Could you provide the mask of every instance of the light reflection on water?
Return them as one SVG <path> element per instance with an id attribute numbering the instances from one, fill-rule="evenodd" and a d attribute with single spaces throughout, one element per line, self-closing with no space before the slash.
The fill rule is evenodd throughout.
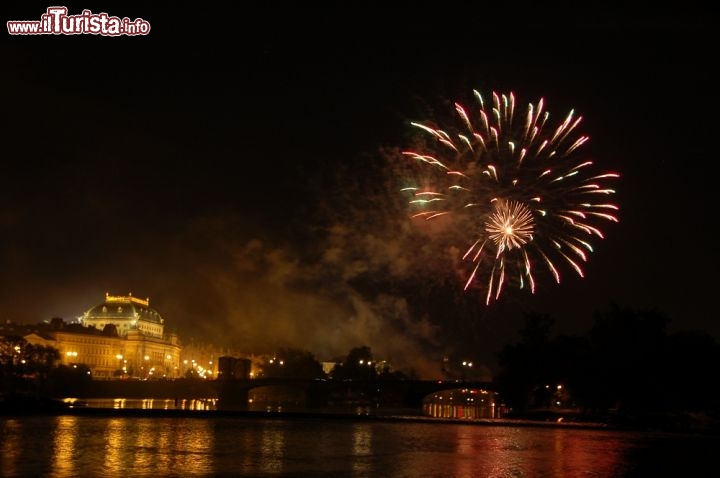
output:
<path id="1" fill-rule="evenodd" d="M 561 428 L 497 426 L 459 423 L 302 418 L 182 417 L 146 417 L 33 416 L 29 417 L 0 417 L 0 476 L 207 476 L 225 474 L 236 476 L 350 477 L 583 477 L 621 477 L 662 475 L 693 476 L 692 469 L 700 470 L 709 465 L 720 442 L 719 437 Z"/>
<path id="2" fill-rule="evenodd" d="M 74 455 L 77 451 L 76 441 L 77 437 L 75 431 L 77 427 L 77 417 L 67 416 L 58 421 L 57 429 L 54 435 L 54 441 L 53 468 L 59 475 L 68 476 L 72 476 L 76 475 Z"/>
<path id="3" fill-rule="evenodd" d="M 372 455 L 373 449 L 373 427 L 368 424 L 355 424 L 352 429 L 351 435 L 353 444 L 352 447 L 352 456 L 355 457 L 352 470 L 353 475 L 364 476 L 371 471 L 371 464 L 369 459 Z"/>
<path id="4" fill-rule="evenodd" d="M 106 399 L 102 398 L 98 399 L 87 399 L 81 400 L 70 398 L 65 400 L 65 402 L 76 407 L 80 406 L 94 408 L 131 409 L 180 410 L 217 410 L 218 399 L 214 398 L 196 399 L 132 399 L 118 398 Z"/>
<path id="5" fill-rule="evenodd" d="M 282 472 L 282 458 L 285 453 L 285 436 L 277 422 L 273 422 L 262 428 L 260 432 L 260 465 L 262 473 L 271 474 L 276 474 Z"/>

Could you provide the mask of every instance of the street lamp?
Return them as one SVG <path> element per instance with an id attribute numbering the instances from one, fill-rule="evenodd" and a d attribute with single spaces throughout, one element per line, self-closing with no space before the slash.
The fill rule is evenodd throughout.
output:
<path id="1" fill-rule="evenodd" d="M 124 356 L 121 354 L 117 354 L 116 357 L 119 363 L 118 366 L 120 371 L 119 376 L 121 379 L 124 372 L 123 362 Z"/>
<path id="2" fill-rule="evenodd" d="M 470 361 L 463 361 L 462 364 L 461 377 L 463 381 L 466 379 L 466 370 L 468 370 L 472 368 L 474 364 Z"/>
<path id="3" fill-rule="evenodd" d="M 372 368 L 373 364 L 372 360 L 367 359 L 369 360 L 360 359 L 358 362 L 360 367 L 366 366 L 368 368 L 366 369 L 367 373 L 365 374 L 364 372 L 360 371 L 361 375 L 366 375 L 367 377 L 368 378 L 372 378 L 374 369 Z"/>

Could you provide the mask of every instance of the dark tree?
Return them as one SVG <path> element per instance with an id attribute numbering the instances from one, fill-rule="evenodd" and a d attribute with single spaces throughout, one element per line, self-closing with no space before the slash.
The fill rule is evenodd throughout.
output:
<path id="1" fill-rule="evenodd" d="M 668 401 L 673 410 L 693 412 L 705 411 L 720 412 L 720 380 L 715 372 L 720 366 L 720 347 L 714 337 L 704 332 L 696 331 L 684 331 L 675 333 L 668 337 L 667 353 L 668 357 L 667 366 L 665 371 L 666 377 Z"/>
<path id="2" fill-rule="evenodd" d="M 264 365 L 263 370 L 264 377 L 311 379 L 326 378 L 321 363 L 308 351 L 290 348 L 280 349 L 275 356 Z"/>
<path id="3" fill-rule="evenodd" d="M 336 365 L 330 374 L 332 378 L 342 380 L 349 379 L 353 380 L 374 378 L 378 375 L 375 368 L 375 364 L 370 347 L 366 346 L 362 346 L 351 349 L 342 364 Z"/>
<path id="4" fill-rule="evenodd" d="M 19 350 L 25 346 L 27 342 L 23 337 L 17 336 L 5 336 L 0 342 L 0 364 L 3 374 L 12 374 L 14 369 L 14 364 L 17 359 L 19 352 Z"/>
<path id="5" fill-rule="evenodd" d="M 500 394 L 509 406 L 518 412 L 522 412 L 534 406 L 534 394 L 540 387 L 544 387 L 549 381 L 547 364 L 550 356 L 550 334 L 555 322 L 550 316 L 531 313 L 525 316 L 524 326 L 519 332 L 521 339 L 518 343 L 506 345 L 498 354 L 500 369 L 497 379 Z"/>
<path id="6" fill-rule="evenodd" d="M 589 397 L 594 397 L 592 405 L 602 408 L 616 409 L 621 412 L 634 413 L 640 410 L 645 412 L 664 409 L 667 388 L 665 378 L 665 371 L 667 367 L 666 344 L 666 328 L 669 321 L 664 315 L 652 310 L 635 311 L 631 309 L 612 305 L 608 311 L 596 314 L 595 322 L 589 333 L 589 338 L 592 360 L 588 367 L 588 377 L 595 385 Z"/>
<path id="7" fill-rule="evenodd" d="M 118 337 L 119 333 L 118 335 L 117 326 L 114 324 L 107 324 L 103 327 L 102 334 L 103 336 L 114 337 Z"/>
<path id="8" fill-rule="evenodd" d="M 45 377 L 57 364 L 60 360 L 60 353 L 55 347 L 29 344 L 23 349 L 23 357 L 25 361 L 25 369 L 26 373 L 35 374 L 40 374 Z"/>

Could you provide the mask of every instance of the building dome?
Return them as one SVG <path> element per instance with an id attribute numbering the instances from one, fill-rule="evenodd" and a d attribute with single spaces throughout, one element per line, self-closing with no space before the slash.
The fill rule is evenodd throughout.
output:
<path id="1" fill-rule="evenodd" d="M 90 309 L 83 314 L 82 321 L 86 326 L 93 326 L 101 330 L 108 324 L 115 324 L 121 336 L 126 336 L 130 330 L 137 330 L 146 335 L 162 337 L 164 320 L 157 311 L 149 306 L 149 299 L 141 299 L 134 297 L 130 293 L 126 296 L 117 296 L 106 294 L 104 302 Z"/>
<path id="2" fill-rule="evenodd" d="M 90 309 L 84 313 L 84 318 L 105 319 L 143 319 L 148 321 L 162 324 L 164 321 L 159 313 L 154 309 L 149 306 L 149 299 L 144 300 L 130 296 L 112 296 L 107 293 L 105 302 Z"/>

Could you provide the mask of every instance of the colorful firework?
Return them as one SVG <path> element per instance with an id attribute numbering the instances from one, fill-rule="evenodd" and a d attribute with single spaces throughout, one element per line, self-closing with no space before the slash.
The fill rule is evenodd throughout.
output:
<path id="1" fill-rule="evenodd" d="M 592 238 L 604 238 L 598 224 L 605 221 L 618 222 L 616 205 L 595 199 L 616 193 L 604 184 L 620 176 L 615 172 L 593 173 L 593 162 L 579 152 L 589 137 L 575 133 L 581 120 L 572 110 L 557 127 L 550 126 L 543 99 L 536 104 L 530 103 L 524 113 L 517 114 L 515 95 L 492 93 L 492 104 L 487 104 L 479 92 L 473 91 L 480 107 L 474 112 L 456 102 L 455 107 L 459 126 L 450 132 L 427 124 L 411 123 L 430 137 L 420 151 L 406 151 L 402 154 L 414 160 L 432 173 L 423 180 L 403 189 L 411 194 L 410 204 L 415 210 L 411 217 L 431 220 L 450 215 L 458 227 L 466 248 L 462 259 L 467 266 L 466 290 L 472 286 L 485 289 L 486 303 L 498 298 L 506 286 L 528 287 L 534 294 L 539 276 L 549 275 L 559 284 L 561 268 L 568 267 L 583 277 L 582 264 L 588 261 Z"/>

